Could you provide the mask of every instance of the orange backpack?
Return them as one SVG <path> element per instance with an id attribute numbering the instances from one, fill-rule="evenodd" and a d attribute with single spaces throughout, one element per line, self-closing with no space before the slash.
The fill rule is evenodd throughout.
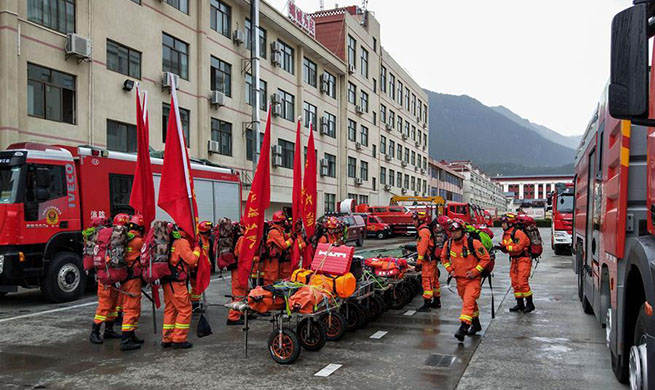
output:
<path id="1" fill-rule="evenodd" d="M 275 297 L 271 291 L 265 289 L 260 286 L 257 286 L 249 292 L 248 297 L 248 304 L 251 309 L 259 313 L 265 313 L 272 310 L 279 310 L 283 308 L 285 304 L 284 298 L 280 297 Z"/>

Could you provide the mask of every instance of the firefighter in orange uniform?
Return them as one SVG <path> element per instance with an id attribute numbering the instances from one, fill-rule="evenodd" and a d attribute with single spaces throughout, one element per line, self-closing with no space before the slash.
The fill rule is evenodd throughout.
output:
<path id="1" fill-rule="evenodd" d="M 438 217 L 440 218 L 436 218 L 431 222 L 432 238 L 434 245 L 433 258 L 435 262 L 434 271 L 434 285 L 435 297 L 433 300 L 431 307 L 434 308 L 441 308 L 440 292 L 441 293 L 439 277 L 440 272 L 438 266 L 440 262 L 441 254 L 443 248 L 446 244 L 448 240 L 447 230 L 446 229 L 449 219 L 443 216 Z"/>
<path id="2" fill-rule="evenodd" d="M 293 243 L 293 241 L 287 233 L 285 233 L 286 217 L 283 211 L 278 211 L 273 214 L 272 220 L 273 224 L 270 228 L 266 242 L 269 250 L 269 258 L 264 260 L 264 285 L 268 285 L 272 284 L 279 279 L 280 259 L 284 257 Z"/>
<path id="3" fill-rule="evenodd" d="M 123 294 L 119 293 L 117 297 L 116 307 L 112 314 L 115 318 L 114 322 L 120 326 L 122 324 L 123 316 L 123 304 L 124 298 Z M 120 213 L 115 216 L 113 221 L 113 225 L 128 226 L 130 218 L 129 214 Z"/>
<path id="4" fill-rule="evenodd" d="M 521 312 L 528 313 L 536 309 L 533 302 L 533 295 L 529 283 L 532 261 L 528 251 L 530 244 L 530 240 L 526 234 L 517 226 L 518 216 L 512 213 L 508 213 L 501 217 L 501 224 L 504 231 L 501 245 L 499 246 L 501 251 L 509 254 L 510 260 L 510 276 L 512 286 L 517 303 L 515 306 L 509 309 L 510 312 Z M 524 297 L 528 303 L 524 305 Z"/>
<path id="5" fill-rule="evenodd" d="M 326 234 L 320 237 L 318 243 L 328 243 L 336 246 L 342 244 L 342 235 L 339 231 L 339 226 L 340 224 L 337 218 L 333 216 L 330 216 L 325 223 Z"/>
<path id="6" fill-rule="evenodd" d="M 306 245 L 302 235 L 303 235 L 302 228 L 302 220 L 298 219 L 291 237 L 293 244 L 291 248 L 287 251 L 285 256 L 283 256 L 284 261 L 281 261 L 279 265 L 279 279 L 285 280 L 290 278 L 294 270 L 293 265 L 294 258 L 301 259 Z"/>
<path id="7" fill-rule="evenodd" d="M 213 227 L 212 221 L 203 221 L 198 224 L 198 233 L 199 233 L 201 249 L 204 255 L 209 259 L 210 237 Z M 193 311 L 202 311 L 200 303 L 201 295 L 196 292 L 196 285 L 197 267 L 192 267 L 190 275 L 190 287 L 191 285 L 190 298 Z"/>
<path id="8" fill-rule="evenodd" d="M 94 318 L 94 322 L 90 336 L 90 342 L 94 344 L 102 344 L 104 339 L 118 339 L 122 337 L 113 331 L 113 326 L 115 321 L 121 308 L 120 307 L 122 300 L 118 291 L 112 286 L 103 284 L 98 281 L 97 288 L 98 304 Z M 129 221 L 129 215 L 122 213 L 118 213 L 113 220 L 113 225 L 127 225 Z M 105 325 L 103 336 L 101 339 L 99 332 L 103 322 Z"/>
<path id="9" fill-rule="evenodd" d="M 417 264 L 420 264 L 422 272 L 422 280 L 424 304 L 416 311 L 423 312 L 429 312 L 433 304 L 433 300 L 437 301 L 440 308 L 440 290 L 437 274 L 437 259 L 432 257 L 435 246 L 430 226 L 422 220 L 417 213 L 413 213 L 413 220 L 417 230 L 418 235 L 417 242 L 417 249 L 418 255 Z"/>
<path id="10" fill-rule="evenodd" d="M 163 339 L 161 345 L 165 348 L 169 347 L 186 349 L 194 346 L 186 340 L 190 326 L 192 309 L 188 288 L 186 284 L 190 268 L 196 266 L 201 253 L 201 248 L 196 244 L 193 249 L 187 233 L 180 229 L 172 232 L 174 240 L 171 248 L 170 261 L 170 266 L 176 270 L 173 280 L 162 283 L 165 304 L 163 324 Z"/>
<path id="11" fill-rule="evenodd" d="M 231 288 L 232 300 L 237 301 L 243 299 L 247 294 L 247 286 L 241 284 L 238 275 L 238 265 L 240 253 L 242 253 L 242 248 L 244 244 L 244 239 L 245 229 L 243 225 L 239 224 L 240 234 L 235 246 L 234 255 L 237 260 L 229 269 L 231 273 L 231 281 L 232 285 Z M 241 312 L 230 309 L 228 313 L 227 324 L 228 326 L 239 325 L 243 325 L 244 323 Z M 253 273 L 258 273 L 257 269 L 258 265 L 253 260 Z"/>
<path id="12" fill-rule="evenodd" d="M 472 249 L 469 244 L 470 240 L 464 231 L 465 223 L 458 219 L 450 221 L 449 230 L 452 236 L 447 245 L 443 248 L 441 257 L 444 267 L 451 276 L 456 279 L 458 294 L 462 299 L 462 311 L 460 317 L 461 324 L 455 336 L 461 343 L 467 335 L 474 335 L 482 329 L 479 319 L 479 311 L 477 303 L 481 290 L 481 274 L 490 261 L 490 256 L 480 241 L 472 239 Z"/>
<path id="13" fill-rule="evenodd" d="M 120 294 L 123 295 L 123 313 L 121 346 L 120 347 L 121 351 L 126 351 L 140 348 L 144 341 L 135 336 L 135 331 L 138 327 L 138 322 L 141 312 L 141 277 L 139 260 L 142 246 L 143 246 L 144 220 L 141 215 L 135 215 L 130 218 L 128 226 L 128 245 L 125 258 L 128 268 L 128 279 L 120 285 Z"/>

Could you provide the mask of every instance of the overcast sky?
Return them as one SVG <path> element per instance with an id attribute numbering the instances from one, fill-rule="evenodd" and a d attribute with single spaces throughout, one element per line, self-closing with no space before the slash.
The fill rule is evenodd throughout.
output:
<path id="1" fill-rule="evenodd" d="M 381 23 L 381 43 L 396 59 L 424 88 L 443 93 L 471 96 L 490 106 L 503 105 L 525 118 L 567 135 L 582 134 L 609 77 L 609 55 L 610 25 L 613 15 L 632 4 L 632 0 L 406 0 L 402 1 L 382 0 L 370 0 L 368 7 Z M 308 13 L 319 9 L 320 0 L 296 0 L 296 4 Z M 283 11 L 287 0 L 265 0 Z M 339 6 L 362 5 L 359 0 L 345 1 L 338 1 Z M 336 1 L 325 1 L 325 9 L 333 8 Z"/>

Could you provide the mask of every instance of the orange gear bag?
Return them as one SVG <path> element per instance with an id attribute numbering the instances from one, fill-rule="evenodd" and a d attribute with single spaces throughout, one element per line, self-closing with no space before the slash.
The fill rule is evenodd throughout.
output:
<path id="1" fill-rule="evenodd" d="M 314 273 L 313 271 L 304 269 L 301 268 L 294 271 L 293 272 L 291 276 L 291 281 L 300 283 L 305 284 L 309 284 L 311 278 Z"/>
<path id="2" fill-rule="evenodd" d="M 330 298 L 330 295 L 319 290 L 318 288 L 310 286 L 304 286 L 297 290 L 289 299 L 289 307 L 292 311 L 304 314 L 310 314 L 314 312 L 322 302 Z"/>
<path id="3" fill-rule="evenodd" d="M 314 274 L 311 278 L 309 284 L 320 288 L 332 294 L 343 298 L 347 298 L 353 295 L 356 289 L 357 281 L 352 273 L 347 273 L 341 276 L 335 276 L 324 274 Z"/>
<path id="4" fill-rule="evenodd" d="M 280 297 L 275 297 L 271 291 L 267 290 L 260 286 L 257 286 L 249 292 L 247 300 L 249 305 L 250 309 L 259 313 L 264 313 L 268 312 L 272 310 L 280 310 L 285 306 L 285 302 L 284 298 Z"/>

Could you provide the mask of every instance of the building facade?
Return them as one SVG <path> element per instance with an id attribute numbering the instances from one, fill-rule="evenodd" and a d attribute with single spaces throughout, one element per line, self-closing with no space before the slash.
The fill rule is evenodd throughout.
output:
<path id="1" fill-rule="evenodd" d="M 530 200 L 546 200 L 549 193 L 555 190 L 555 183 L 573 183 L 573 175 L 528 175 L 524 176 L 512 176 L 496 177 L 492 180 L 503 187 L 503 191 L 517 201 Z"/>
<path id="2" fill-rule="evenodd" d="M 480 168 L 476 166 L 470 161 L 453 161 L 448 163 L 448 167 L 464 176 L 463 195 L 464 202 L 475 204 L 490 212 L 493 216 L 503 213 L 507 210 L 507 202 L 501 186 L 494 182 Z"/>
<path id="3" fill-rule="evenodd" d="M 272 169 L 271 207 L 268 214 L 290 205 L 291 196 L 296 119 L 302 117 L 304 146 L 307 142 L 310 122 L 314 126 L 318 165 L 318 213 L 335 210 L 337 201 L 353 190 L 373 196 L 383 193 L 375 180 L 379 171 L 379 155 L 372 146 L 377 144 L 374 113 L 378 110 L 376 94 L 371 92 L 368 112 L 358 114 L 355 106 L 347 103 L 349 80 L 360 76 L 349 74 L 348 62 L 300 25 L 264 1 L 260 4 L 260 91 L 253 91 L 250 73 L 250 41 L 249 2 L 242 0 L 122 0 L 102 1 L 80 0 L 4 0 L 0 5 L 0 147 L 26 141 L 53 144 L 88 145 L 126 152 L 136 151 L 135 106 L 134 91 L 126 87 L 126 80 L 138 81 L 141 89 L 148 91 L 151 148 L 163 150 L 170 95 L 163 82 L 165 71 L 177 75 L 180 115 L 191 156 L 234 169 L 241 174 L 244 188 L 242 198 L 246 199 L 252 177 L 254 142 L 251 120 L 253 93 L 260 93 L 260 131 L 264 131 L 267 103 L 275 104 L 271 143 L 281 155 Z M 360 26 L 355 16 L 345 15 L 354 32 L 358 28 L 373 30 L 367 37 L 377 36 L 376 49 L 370 48 L 369 78 L 361 78 L 359 85 L 373 87 L 382 60 L 372 55 L 379 52 L 379 25 L 371 16 L 368 26 Z M 368 145 L 349 150 L 347 118 L 358 118 L 358 126 L 369 120 Z M 86 40 L 92 49 L 88 56 L 65 54 L 69 32 Z M 370 160 L 367 171 L 358 163 L 357 177 L 369 177 L 366 186 L 348 178 L 348 154 L 362 161 Z M 363 130 L 360 126 L 356 131 L 363 138 Z M 220 99 L 211 101 L 217 93 Z"/>
<path id="4" fill-rule="evenodd" d="M 430 196 L 441 196 L 444 200 L 448 201 L 463 202 L 464 188 L 464 176 L 461 174 L 448 167 L 447 163 L 439 162 L 429 158 L 430 188 Z"/>

